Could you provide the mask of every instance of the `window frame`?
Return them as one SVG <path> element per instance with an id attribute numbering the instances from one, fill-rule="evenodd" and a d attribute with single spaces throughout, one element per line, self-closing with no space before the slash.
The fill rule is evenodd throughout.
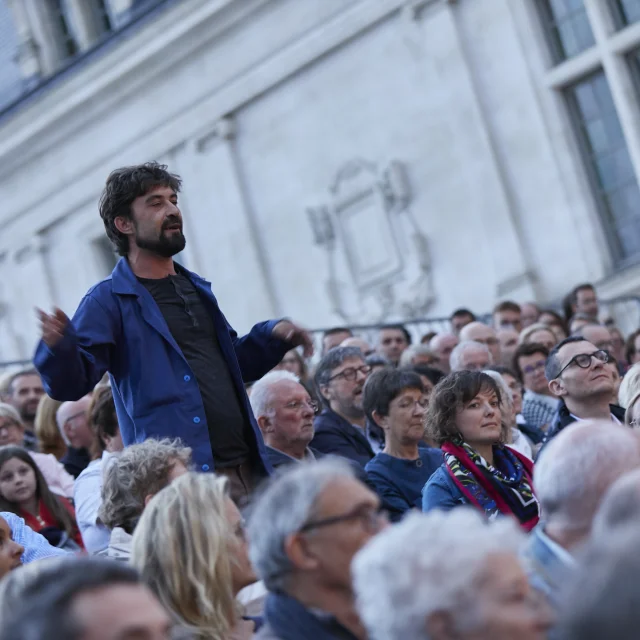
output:
<path id="1" fill-rule="evenodd" d="M 608 202 L 608 197 L 618 189 L 608 191 L 604 186 L 596 168 L 594 152 L 585 130 L 586 121 L 582 113 L 574 92 L 575 88 L 582 83 L 599 75 L 603 76 L 611 93 L 610 84 L 605 70 L 601 65 L 598 69 L 576 78 L 569 84 L 562 88 L 561 93 L 567 108 L 570 122 L 578 147 L 581 159 L 598 213 L 599 221 L 609 249 L 613 265 L 616 270 L 640 262 L 640 250 L 630 255 L 625 255 L 616 218 Z M 640 191 L 640 182 L 632 163 L 632 168 L 636 184 Z M 624 146 L 629 154 L 628 143 L 623 133 Z M 614 104 L 614 113 L 620 124 L 618 112 Z M 625 184 L 620 184 L 619 189 L 624 188 Z"/>

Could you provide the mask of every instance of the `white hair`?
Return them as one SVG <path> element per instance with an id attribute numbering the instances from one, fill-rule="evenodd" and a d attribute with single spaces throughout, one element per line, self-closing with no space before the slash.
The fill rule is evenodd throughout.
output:
<path id="1" fill-rule="evenodd" d="M 318 500 L 328 486 L 342 478 L 355 479 L 353 468 L 346 460 L 333 456 L 329 456 L 317 462 L 295 464 L 285 469 L 283 473 L 276 475 L 261 494 L 256 498 L 250 512 L 248 528 L 248 535 L 250 547 L 250 557 L 255 570 L 269 591 L 283 591 L 293 566 L 285 550 L 285 542 L 287 537 L 297 532 L 307 523 L 314 513 Z"/>
<path id="2" fill-rule="evenodd" d="M 620 385 L 618 396 L 619 405 L 625 408 L 629 408 L 631 404 L 631 400 L 640 392 L 640 362 L 633 365 L 624 376 Z"/>
<path id="3" fill-rule="evenodd" d="M 372 640 L 428 640 L 426 619 L 436 611 L 450 611 L 458 629 L 472 629 L 478 612 L 470 604 L 478 599 L 477 582 L 486 568 L 489 554 L 519 552 L 525 537 L 511 518 L 500 518 L 489 523 L 474 509 L 462 507 L 449 512 L 433 511 L 427 514 L 411 513 L 401 523 L 388 528 L 372 539 L 354 558 L 352 568 L 357 610 Z"/>
<path id="4" fill-rule="evenodd" d="M 71 445 L 70 441 L 65 432 L 64 425 L 64 421 L 61 416 L 66 412 L 69 406 L 76 401 L 64 401 L 58 408 L 55 415 L 58 428 L 64 442 L 69 448 Z"/>
<path id="5" fill-rule="evenodd" d="M 534 468 L 534 485 L 541 508 L 542 515 L 547 521 L 554 520 L 557 525 L 569 530 L 589 528 L 606 491 L 621 475 L 640 465 L 640 443 L 632 430 L 603 420 L 586 420 L 566 427 L 544 448 Z"/>
<path id="6" fill-rule="evenodd" d="M 492 363 L 493 359 L 490 351 L 485 344 L 471 340 L 466 340 L 459 343 L 452 351 L 450 357 L 450 367 L 452 371 L 458 371 L 463 369 L 463 356 L 466 351 L 473 349 L 482 350 L 486 352 L 489 359 L 489 363 Z"/>
<path id="7" fill-rule="evenodd" d="M 400 359 L 399 364 L 401 367 L 410 366 L 413 364 L 413 357 L 420 355 L 429 355 L 436 359 L 436 357 L 428 345 L 419 343 L 417 344 L 409 345 L 403 352 Z"/>
<path id="8" fill-rule="evenodd" d="M 249 399 L 255 418 L 265 415 L 270 415 L 272 412 L 271 402 L 273 401 L 273 387 L 278 383 L 284 381 L 288 381 L 300 383 L 298 376 L 286 370 L 279 370 L 269 372 L 254 384 L 252 385 Z"/>

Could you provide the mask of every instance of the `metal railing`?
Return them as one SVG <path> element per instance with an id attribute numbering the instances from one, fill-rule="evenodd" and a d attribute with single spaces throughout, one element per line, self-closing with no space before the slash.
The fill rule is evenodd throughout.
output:
<path id="1" fill-rule="evenodd" d="M 640 328 L 640 297 L 630 296 L 600 301 L 601 315 L 602 320 L 611 319 L 625 336 Z M 418 343 L 425 334 L 431 331 L 438 333 L 451 331 L 449 318 L 445 317 L 430 318 L 414 319 L 395 322 L 392 324 L 402 324 L 409 332 L 413 343 Z M 350 325 L 333 325 L 337 326 L 343 326 L 372 344 L 376 344 L 378 334 L 382 323 L 374 324 Z M 321 352 L 322 346 L 322 336 L 329 327 L 310 330 L 316 350 L 316 359 Z M 0 362 L 0 375 L 4 372 L 11 369 L 29 365 L 31 360 L 14 360 L 10 361 Z M 490 321 L 490 314 L 478 315 L 478 319 L 486 322 Z M 555 304 L 552 308 L 556 308 Z"/>

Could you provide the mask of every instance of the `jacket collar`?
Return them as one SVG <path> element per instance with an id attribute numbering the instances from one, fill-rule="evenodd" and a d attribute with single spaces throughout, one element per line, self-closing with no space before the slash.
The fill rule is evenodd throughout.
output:
<path id="1" fill-rule="evenodd" d="M 375 455 L 366 435 L 366 426 L 364 430 L 354 425 L 327 406 L 326 405 L 320 415 L 333 420 L 333 421 L 339 425 L 341 430 L 346 434 L 358 440 L 368 448 L 372 456 Z"/>
<path id="2" fill-rule="evenodd" d="M 111 273 L 112 290 L 115 294 L 140 296 L 140 293 L 143 288 L 131 268 L 127 258 L 122 256 Z M 177 272 L 185 275 L 195 282 L 199 282 L 205 284 L 209 284 L 206 280 L 197 274 L 186 269 L 178 263 L 174 263 Z"/>
<path id="3" fill-rule="evenodd" d="M 575 420 L 564 401 L 561 401 L 558 411 L 559 419 L 559 430 L 576 421 Z M 617 405 L 609 404 L 610 413 L 622 423 L 624 424 L 625 414 L 625 409 Z"/>
<path id="4" fill-rule="evenodd" d="M 530 568 L 538 578 L 542 580 L 547 588 L 554 593 L 558 591 L 567 577 L 574 570 L 575 562 L 573 556 L 550 539 L 544 531 L 544 523 L 540 523 L 531 533 L 525 556 L 529 563 Z"/>
<path id="5" fill-rule="evenodd" d="M 285 594 L 271 592 L 267 597 L 265 607 L 266 620 L 280 640 L 297 640 L 301 638 L 317 640 L 356 640 L 354 636 L 337 622 L 333 617 L 318 611 L 312 611 L 295 599 Z"/>

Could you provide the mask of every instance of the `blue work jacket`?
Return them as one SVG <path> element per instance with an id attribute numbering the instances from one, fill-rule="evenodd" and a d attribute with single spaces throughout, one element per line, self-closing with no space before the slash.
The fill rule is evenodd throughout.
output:
<path id="1" fill-rule="evenodd" d="M 170 332 L 158 306 L 149 292 L 137 279 L 126 258 L 121 258 L 109 277 L 91 288 L 83 298 L 61 341 L 51 349 L 40 341 L 33 361 L 42 378 L 46 392 L 56 400 L 78 400 L 92 390 L 107 371 L 110 375 L 120 429 L 125 446 L 151 438 L 179 438 L 193 450 L 193 460 L 197 470 L 213 472 L 214 464 L 204 407 L 195 375 Z M 259 379 L 279 363 L 291 345 L 271 336 L 278 319 L 256 324 L 246 336 L 239 338 L 224 317 L 212 292 L 210 282 L 176 264 L 176 268 L 192 281 L 213 319 L 221 350 L 234 382 L 242 408 L 252 428 L 249 443 L 252 467 L 262 474 L 270 474 L 272 470 L 262 437 L 250 407 L 243 383 Z"/>

